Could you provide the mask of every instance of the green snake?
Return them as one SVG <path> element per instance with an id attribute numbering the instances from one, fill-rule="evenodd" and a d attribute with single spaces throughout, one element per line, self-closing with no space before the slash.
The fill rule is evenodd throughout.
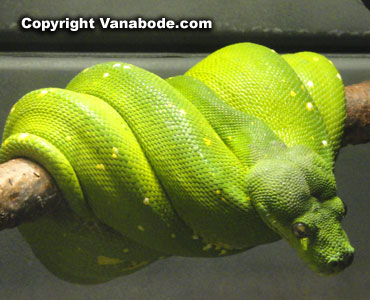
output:
<path id="1" fill-rule="evenodd" d="M 32 91 L 19 100 L 12 108 L 5 126 L 0 154 L 1 163 L 15 157 L 26 157 L 44 166 L 54 178 L 67 204 L 50 214 L 20 226 L 20 231 L 42 263 L 52 272 L 65 280 L 81 283 L 99 283 L 134 272 L 156 260 L 173 255 L 199 257 L 216 257 L 230 255 L 284 238 L 313 270 L 322 274 L 338 273 L 352 262 L 354 250 L 340 224 L 346 208 L 338 197 L 333 172 L 335 158 L 340 145 L 345 115 L 344 87 L 340 76 L 332 62 L 320 54 L 309 52 L 281 55 L 263 46 L 250 43 L 240 43 L 220 49 L 198 63 L 183 75 L 165 79 L 130 64 L 119 62 L 102 63 L 86 69 L 73 78 L 65 89 L 49 88 Z"/>

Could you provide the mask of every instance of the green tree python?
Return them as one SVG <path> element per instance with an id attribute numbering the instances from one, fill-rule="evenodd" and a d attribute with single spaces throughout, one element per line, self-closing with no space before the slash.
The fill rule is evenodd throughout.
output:
<path id="1" fill-rule="evenodd" d="M 347 211 L 338 196 L 333 170 L 343 131 L 345 112 L 344 89 L 340 75 L 331 61 L 319 54 L 310 52 L 281 55 L 266 47 L 250 43 L 240 43 L 220 49 L 202 60 L 183 75 L 165 79 L 128 63 L 114 62 L 99 64 L 86 69 L 72 79 L 65 89 L 49 88 L 32 91 L 19 100 L 11 110 L 5 126 L 0 154 L 1 163 L 15 157 L 27 157 L 45 167 L 53 177 L 68 205 L 31 223 L 22 224 L 19 229 L 37 257 L 51 272 L 68 281 L 82 283 L 99 283 L 134 272 L 158 259 L 174 255 L 196 257 L 216 257 L 230 255 L 283 238 L 294 248 L 311 269 L 321 274 L 333 274 L 342 270 L 352 262 L 354 250 L 341 226 L 341 221 Z"/>

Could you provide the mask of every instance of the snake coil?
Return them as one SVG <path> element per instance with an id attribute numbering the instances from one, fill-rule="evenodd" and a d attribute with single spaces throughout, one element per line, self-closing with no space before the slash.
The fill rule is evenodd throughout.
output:
<path id="1" fill-rule="evenodd" d="M 31 223 L 21 225 L 19 229 L 41 262 L 56 275 L 66 280 L 82 283 L 98 283 L 131 273 L 158 259 L 173 255 L 214 257 L 234 254 L 255 246 L 285 238 L 314 270 L 323 273 L 334 273 L 347 266 L 353 251 L 339 223 L 343 215 L 343 206 L 337 195 L 332 169 L 342 134 L 345 109 L 343 86 L 339 73 L 328 59 L 316 53 L 306 52 L 281 56 L 271 49 L 250 43 L 241 43 L 218 50 L 197 64 L 184 75 L 164 80 L 149 72 L 129 64 L 117 62 L 99 64 L 82 71 L 64 89 L 48 88 L 30 92 L 17 102 L 11 110 L 4 131 L 0 158 L 2 162 L 17 157 L 26 157 L 40 163 L 52 174 L 68 205 Z"/>

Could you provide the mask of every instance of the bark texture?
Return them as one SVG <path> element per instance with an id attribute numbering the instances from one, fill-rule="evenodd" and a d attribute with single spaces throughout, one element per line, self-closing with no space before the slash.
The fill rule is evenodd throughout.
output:
<path id="1" fill-rule="evenodd" d="M 24 222 L 33 220 L 42 214 L 48 213 L 57 206 L 60 201 L 59 193 L 54 181 L 48 172 L 43 168 L 37 164 L 29 160 L 17 158 L 0 165 L 0 230 L 7 228 L 13 228 Z"/>
<path id="2" fill-rule="evenodd" d="M 366 143 L 370 141 L 370 80 L 363 82 L 345 87 L 345 91 L 347 106 L 347 116 L 346 120 L 345 125 L 344 137 L 342 141 L 342 146 L 349 144 L 355 144 Z"/>

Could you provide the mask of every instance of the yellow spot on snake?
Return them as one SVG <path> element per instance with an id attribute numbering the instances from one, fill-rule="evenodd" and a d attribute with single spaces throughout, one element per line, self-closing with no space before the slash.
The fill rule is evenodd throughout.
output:
<path id="1" fill-rule="evenodd" d="M 65 140 L 66 138 L 66 141 L 71 141 L 72 140 L 71 136 L 66 136 Z"/>
<path id="2" fill-rule="evenodd" d="M 342 80 L 342 78 L 340 74 L 338 72 L 337 75 L 336 75 L 338 79 Z"/>
<path id="3" fill-rule="evenodd" d="M 195 234 L 193 236 L 192 234 L 192 239 L 197 240 L 199 239 L 199 236 Z"/>
<path id="4" fill-rule="evenodd" d="M 310 139 L 315 140 L 315 137 L 313 136 L 310 137 L 312 138 Z"/>
<path id="5" fill-rule="evenodd" d="M 123 251 L 124 253 L 128 253 L 130 251 L 128 250 L 130 249 L 127 248 L 123 249 Z"/>
<path id="6" fill-rule="evenodd" d="M 307 83 L 307 86 L 310 88 L 312 88 L 314 85 L 312 81 L 310 79 Z"/>
<path id="7" fill-rule="evenodd" d="M 227 252 L 228 251 L 224 249 L 220 251 L 222 252 L 219 253 L 219 255 L 225 255 Z"/>
<path id="8" fill-rule="evenodd" d="M 301 89 L 304 90 L 305 90 L 305 86 L 303 85 L 301 85 Z"/>
<path id="9" fill-rule="evenodd" d="M 284 83 L 287 81 L 284 79 L 280 80 Z"/>
<path id="10" fill-rule="evenodd" d="M 11 108 L 10 113 L 14 112 L 15 108 L 15 105 Z"/>
<path id="11" fill-rule="evenodd" d="M 21 141 L 27 138 L 29 135 L 28 133 L 23 133 L 19 135 L 18 141 Z"/>
<path id="12" fill-rule="evenodd" d="M 311 102 L 307 102 L 306 104 L 306 108 L 308 111 L 312 111 L 314 108 L 313 104 Z"/>
<path id="13" fill-rule="evenodd" d="M 114 147 L 112 149 L 112 158 L 117 158 L 118 156 L 118 148 Z"/>
<path id="14" fill-rule="evenodd" d="M 251 122 L 252 127 L 254 124 L 254 122 Z"/>
<path id="15" fill-rule="evenodd" d="M 172 103 L 168 103 L 167 105 L 168 107 L 172 107 L 173 106 Z"/>
<path id="16" fill-rule="evenodd" d="M 116 258 L 112 258 L 104 256 L 98 256 L 97 259 L 97 263 L 100 265 L 111 265 L 118 264 L 122 261 L 120 259 Z"/>
<path id="17" fill-rule="evenodd" d="M 308 248 L 308 240 L 309 242 L 308 238 L 302 238 L 301 240 L 300 238 L 301 247 L 302 245 L 302 250 L 306 251 Z"/>
<path id="18" fill-rule="evenodd" d="M 221 191 L 220 190 L 216 190 L 216 194 L 220 195 L 221 193 Z"/>
<path id="19" fill-rule="evenodd" d="M 140 231 L 144 231 L 144 227 L 140 225 L 137 226 L 137 227 Z"/>
<path id="20" fill-rule="evenodd" d="M 106 73 L 102 76 L 105 78 L 109 76 L 109 73 Z"/>
<path id="21" fill-rule="evenodd" d="M 206 251 L 212 248 L 212 244 L 208 244 L 201 249 L 204 251 Z"/>
<path id="22" fill-rule="evenodd" d="M 246 201 L 250 201 L 251 199 L 248 195 L 246 198 Z"/>
<path id="23" fill-rule="evenodd" d="M 327 61 L 331 64 L 332 64 L 334 63 L 330 60 Z"/>
<path id="24" fill-rule="evenodd" d="M 171 239 L 172 237 L 173 239 L 177 237 L 176 236 L 173 232 L 171 235 Z"/>
<path id="25" fill-rule="evenodd" d="M 227 136 L 227 138 L 230 142 L 232 139 L 232 137 L 231 136 Z"/>
<path id="26" fill-rule="evenodd" d="M 207 146 L 210 146 L 212 142 L 211 141 L 211 140 L 207 138 L 203 138 L 203 140 Z"/>
<path id="27" fill-rule="evenodd" d="M 187 113 L 182 109 L 181 111 L 180 109 L 180 113 L 184 115 Z"/>
<path id="28" fill-rule="evenodd" d="M 146 197 L 143 201 L 144 205 L 150 205 L 150 199 Z"/>
<path id="29" fill-rule="evenodd" d="M 48 91 L 47 90 L 43 90 L 39 93 L 38 97 L 42 97 L 48 93 Z"/>
<path id="30" fill-rule="evenodd" d="M 81 72 L 84 73 L 88 71 L 90 69 L 88 68 L 85 69 Z"/>
<path id="31" fill-rule="evenodd" d="M 292 91 L 291 90 L 290 94 L 293 98 L 294 97 L 296 96 L 296 92 Z"/>
<path id="32" fill-rule="evenodd" d="M 97 163 L 96 168 L 100 170 L 105 170 L 105 166 L 102 164 L 98 164 Z"/>
<path id="33" fill-rule="evenodd" d="M 113 68 L 116 68 L 121 66 L 121 64 L 119 63 L 117 63 L 113 65 Z"/>
<path id="34" fill-rule="evenodd" d="M 319 62 L 319 58 L 315 56 L 314 58 L 313 56 L 313 61 L 317 62 L 318 60 Z"/>
<path id="35" fill-rule="evenodd" d="M 328 142 L 325 140 L 323 140 L 322 143 L 323 147 L 324 147 L 328 146 Z"/>

